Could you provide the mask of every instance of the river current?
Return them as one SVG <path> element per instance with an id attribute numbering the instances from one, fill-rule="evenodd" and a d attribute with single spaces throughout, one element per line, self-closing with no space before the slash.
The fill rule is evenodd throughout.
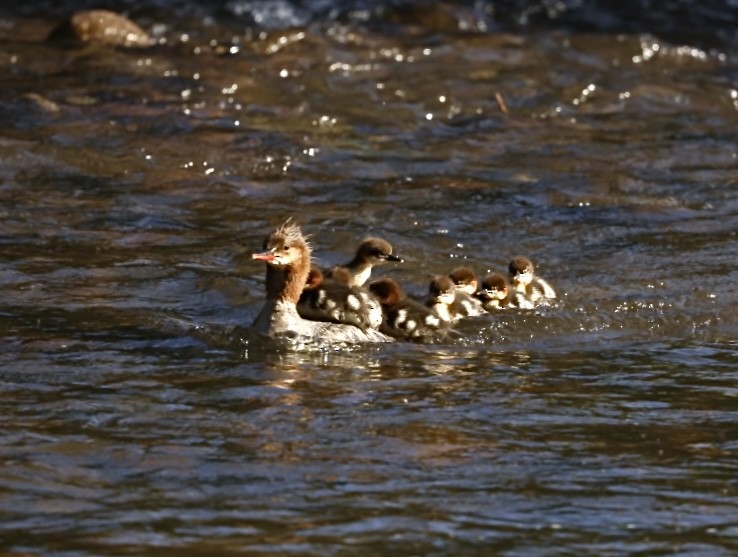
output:
<path id="1" fill-rule="evenodd" d="M 0 550 L 5 556 L 188 555 L 505 555 L 734 555 L 738 548 L 738 193 L 738 48 L 730 33 L 659 34 L 659 28 L 620 29 L 494 23 L 492 4 L 437 4 L 435 8 L 331 16 L 306 4 L 230 2 L 210 11 L 195 3 L 121 3 L 157 43 L 145 49 L 61 45 L 43 39 L 67 6 L 32 2 L 0 17 L 0 459 Z M 264 298 L 264 264 L 250 259 L 270 230 L 290 216 L 310 235 L 316 261 L 327 266 L 349 260 L 360 240 L 370 234 L 389 240 L 406 262 L 378 269 L 421 296 L 431 278 L 464 263 L 480 273 L 505 269 L 512 255 L 527 254 L 560 295 L 555 305 L 531 311 L 508 311 L 463 322 L 445 342 L 296 351 L 269 344 L 248 329 Z"/>

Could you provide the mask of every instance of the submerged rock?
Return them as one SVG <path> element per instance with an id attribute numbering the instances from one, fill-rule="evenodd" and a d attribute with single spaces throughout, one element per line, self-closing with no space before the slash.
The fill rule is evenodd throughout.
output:
<path id="1" fill-rule="evenodd" d="M 62 41 L 75 41 L 112 46 L 133 47 L 144 47 L 152 45 L 152 40 L 148 33 L 126 17 L 107 10 L 78 11 L 58 26 L 50 33 L 49 40 Z"/>

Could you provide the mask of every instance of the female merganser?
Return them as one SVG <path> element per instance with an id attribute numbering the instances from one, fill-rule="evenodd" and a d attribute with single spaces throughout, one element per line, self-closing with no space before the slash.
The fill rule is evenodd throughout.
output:
<path id="1" fill-rule="evenodd" d="M 344 265 L 336 266 L 340 269 L 346 269 L 350 274 L 351 279 L 349 284 L 352 286 L 363 286 L 370 277 L 373 266 L 383 264 L 388 261 L 403 262 L 402 258 L 392 254 L 393 248 L 388 242 L 379 238 L 375 238 L 371 237 L 364 240 L 359 246 L 354 258 L 348 263 Z M 335 272 L 335 267 L 331 272 Z"/>
<path id="2" fill-rule="evenodd" d="M 378 300 L 369 292 L 362 287 L 350 286 L 345 282 L 349 279 L 345 276 L 343 281 L 339 281 L 342 269 L 338 269 L 331 279 L 325 278 L 321 270 L 316 267 L 311 267 L 307 281 L 297 305 L 298 312 L 303 318 L 313 320 L 354 325 L 364 330 L 371 329 L 378 329 L 382 322 L 382 309 Z"/>
<path id="3" fill-rule="evenodd" d="M 513 258 L 509 265 L 510 282 L 512 283 L 514 290 L 526 299 L 529 305 L 534 306 L 556 298 L 556 293 L 552 287 L 543 279 L 534 275 L 534 266 L 532 262 L 529 258 L 522 256 L 518 256 Z"/>
<path id="4" fill-rule="evenodd" d="M 471 268 L 462 266 L 455 269 L 449 273 L 449 277 L 453 282 L 456 289 L 456 296 L 454 306 L 456 311 L 463 317 L 470 317 L 483 314 L 484 310 L 480 302 L 475 296 L 478 286 L 477 276 Z"/>
<path id="5" fill-rule="evenodd" d="M 302 337 L 306 339 L 330 343 L 388 342 L 393 339 L 373 329 L 364 330 L 352 325 L 304 320 L 298 313 L 296 306 L 307 280 L 310 268 L 311 249 L 297 225 L 288 220 L 266 237 L 264 244 L 264 252 L 252 254 L 252 258 L 266 262 L 266 302 L 253 324 L 257 331 L 270 336 Z"/>
<path id="6" fill-rule="evenodd" d="M 410 299 L 396 281 L 390 278 L 384 278 L 371 282 L 368 289 L 377 296 L 383 308 L 384 318 L 380 331 L 395 338 L 410 340 L 429 340 L 444 335 L 448 329 L 448 325 L 437 315 L 433 311 L 417 301 Z"/>
<path id="7" fill-rule="evenodd" d="M 502 275 L 498 273 L 493 273 L 486 276 L 482 282 L 479 291 L 475 294 L 485 310 L 491 312 L 509 307 L 515 305 L 514 298 L 510 290 L 508 280 Z"/>

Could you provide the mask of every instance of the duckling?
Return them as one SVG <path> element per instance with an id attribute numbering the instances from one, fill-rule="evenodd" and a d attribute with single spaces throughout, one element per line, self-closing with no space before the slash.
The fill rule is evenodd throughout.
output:
<path id="1" fill-rule="evenodd" d="M 431 282 L 429 286 L 429 293 L 425 305 L 435 311 L 445 322 L 454 323 L 465 317 L 471 317 L 483 314 L 483 309 L 480 301 L 474 298 L 465 292 L 458 289 L 450 278 L 446 276 L 437 276 Z"/>
<path id="2" fill-rule="evenodd" d="M 378 238 L 370 237 L 361 242 L 353 259 L 348 264 L 336 266 L 328 272 L 329 277 L 339 269 L 344 269 L 348 271 L 351 278 L 349 284 L 353 286 L 363 286 L 370 277 L 372 269 L 375 266 L 383 264 L 389 261 L 398 262 L 403 262 L 402 258 L 392 253 L 393 249 L 390 243 L 382 239 Z"/>
<path id="3" fill-rule="evenodd" d="M 524 256 L 518 256 L 513 258 L 509 265 L 509 274 L 513 289 L 527 301 L 524 305 L 534 307 L 542 303 L 546 303 L 551 300 L 556 299 L 557 295 L 553 288 L 543 279 L 534 274 L 534 266 L 531 260 Z M 524 304 L 521 298 L 521 308 Z"/>
<path id="4" fill-rule="evenodd" d="M 486 311 L 491 312 L 516 305 L 509 286 L 508 280 L 502 275 L 498 273 L 491 273 L 484 278 L 482 282 L 479 290 L 476 294 L 477 298 L 481 303 L 483 307 Z"/>
<path id="5" fill-rule="evenodd" d="M 311 267 L 305 286 L 297 304 L 298 313 L 305 319 L 355 325 L 363 330 L 380 328 L 382 321 L 382 308 L 377 299 L 367 290 L 358 286 L 350 286 L 346 283 L 348 274 L 345 270 L 341 269 L 330 278 L 325 278 L 321 270 L 316 267 Z M 343 278 L 343 282 L 338 279 Z"/>
<path id="6" fill-rule="evenodd" d="M 472 317 L 484 314 L 484 309 L 475 295 L 478 289 L 478 280 L 474 271 L 470 267 L 462 266 L 456 268 L 449 273 L 449 277 L 454 283 L 456 290 L 456 295 L 454 303 L 453 310 L 462 317 Z"/>
<path id="7" fill-rule="evenodd" d="M 469 267 L 461 266 L 456 268 L 449 273 L 449 277 L 453 282 L 457 290 L 460 291 L 465 292 L 470 295 L 474 295 L 478 288 L 478 280 L 475 272 Z"/>
<path id="8" fill-rule="evenodd" d="M 380 331 L 392 337 L 400 339 L 424 341 L 444 336 L 448 329 L 448 324 L 441 319 L 437 314 L 417 301 L 410 299 L 396 281 L 390 278 L 382 278 L 370 283 L 369 290 L 376 295 L 382 306 L 384 316 Z"/>
<path id="9" fill-rule="evenodd" d="M 424 305 L 429 308 L 443 321 L 447 323 L 451 323 L 459 319 L 456 315 L 452 315 L 451 308 L 454 303 L 456 295 L 456 290 L 454 285 L 450 278 L 442 276 L 437 276 L 430 282 L 428 296 Z"/>

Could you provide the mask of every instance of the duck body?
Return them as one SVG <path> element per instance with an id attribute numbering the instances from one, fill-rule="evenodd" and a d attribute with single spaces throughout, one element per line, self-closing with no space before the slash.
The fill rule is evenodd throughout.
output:
<path id="1" fill-rule="evenodd" d="M 454 301 L 451 307 L 451 313 L 459 319 L 478 316 L 484 314 L 484 309 L 480 301 L 476 298 L 465 292 L 460 291 L 456 291 Z"/>
<path id="2" fill-rule="evenodd" d="M 374 329 L 362 329 L 353 325 L 328 322 L 312 321 L 302 318 L 297 311 L 295 304 L 279 300 L 266 301 L 261 311 L 253 323 L 253 327 L 260 333 L 270 337 L 298 337 L 324 343 L 338 344 L 343 343 L 355 344 L 381 342 L 390 342 L 394 339 Z"/>

